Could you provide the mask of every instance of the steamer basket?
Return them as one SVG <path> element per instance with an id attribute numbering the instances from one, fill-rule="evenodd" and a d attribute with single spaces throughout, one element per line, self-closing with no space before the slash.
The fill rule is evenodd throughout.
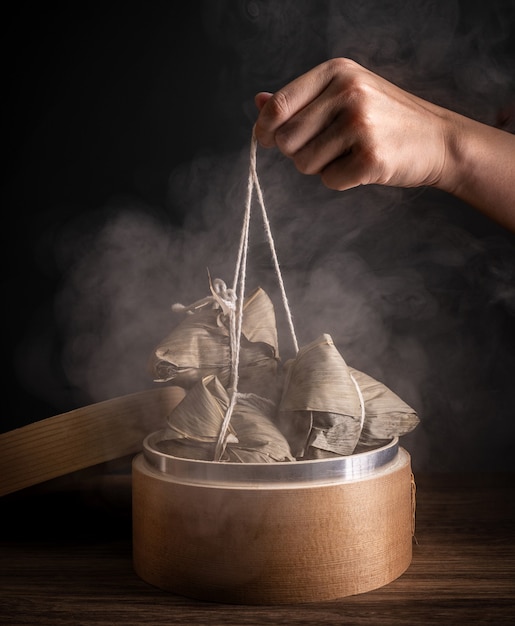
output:
<path id="1" fill-rule="evenodd" d="M 255 464 L 218 463 L 176 458 L 159 452 L 155 447 L 161 436 L 161 431 L 146 437 L 143 452 L 133 460 L 133 542 L 135 571 L 143 580 L 164 590 L 200 600 L 241 604 L 277 604 L 331 600 L 376 589 L 394 580 L 409 567 L 412 555 L 412 525 L 413 519 L 412 478 L 409 454 L 394 440 L 384 447 L 347 457 L 289 463 Z"/>

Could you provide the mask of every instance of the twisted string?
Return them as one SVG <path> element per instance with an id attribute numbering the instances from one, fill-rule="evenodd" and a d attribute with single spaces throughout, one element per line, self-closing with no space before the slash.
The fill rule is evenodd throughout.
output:
<path id="1" fill-rule="evenodd" d="M 229 388 L 230 400 L 219 434 L 215 450 L 215 461 L 220 461 L 225 450 L 226 440 L 226 435 L 238 396 L 240 341 L 243 317 L 243 308 L 248 252 L 250 221 L 254 180 L 249 172 L 244 215 L 236 264 L 232 290 L 236 297 L 236 304 L 235 309 L 229 312 L 229 328 L 231 363 L 231 368 Z M 251 147 L 251 161 L 252 159 L 252 145 Z"/>
<path id="2" fill-rule="evenodd" d="M 360 435 L 363 429 L 365 418 L 365 407 L 364 398 L 360 387 L 355 377 L 350 372 L 350 378 L 354 385 L 359 399 L 361 412 L 360 419 Z"/>
<path id="3" fill-rule="evenodd" d="M 282 300 L 290 329 L 292 340 L 296 354 L 299 349 L 290 308 L 284 285 L 281 271 L 276 251 L 275 243 L 272 234 L 264 201 L 262 189 L 258 178 L 256 162 L 257 141 L 254 131 L 252 135 L 249 178 L 252 177 L 257 196 L 261 209 L 265 231 L 270 248 L 279 285 Z"/>
<path id="4" fill-rule="evenodd" d="M 215 451 L 215 461 L 219 461 L 224 453 L 226 442 L 226 434 L 238 396 L 239 366 L 243 312 L 249 241 L 250 222 L 253 193 L 255 189 L 261 211 L 265 233 L 269 245 L 280 290 L 283 305 L 287 319 L 295 352 L 297 355 L 299 348 L 291 312 L 286 292 L 274 241 L 267 213 L 262 189 L 259 180 L 257 170 L 257 140 L 253 130 L 250 147 L 248 184 L 243 222 L 242 226 L 233 282 L 232 293 L 236 295 L 236 305 L 228 311 L 231 359 L 231 371 L 229 388 L 230 398 L 229 404 L 222 423 Z M 365 412 L 364 400 L 360 387 L 355 379 L 351 374 L 351 379 L 355 386 L 361 406 L 361 430 L 363 427 Z"/>
<path id="5" fill-rule="evenodd" d="M 249 171 L 244 215 L 236 263 L 232 290 L 236 295 L 236 308 L 228 312 L 229 318 L 230 349 L 231 355 L 231 371 L 229 388 L 230 400 L 220 431 L 215 450 L 215 461 L 220 461 L 225 449 L 226 434 L 238 396 L 240 341 L 243 318 L 243 312 L 249 241 L 250 222 L 253 193 L 255 188 L 260 207 L 265 231 L 270 249 L 285 311 L 289 326 L 295 351 L 296 354 L 299 349 L 290 308 L 288 301 L 280 267 L 264 201 L 263 193 L 259 181 L 257 171 L 257 140 L 253 131 L 251 140 L 249 160 Z"/>

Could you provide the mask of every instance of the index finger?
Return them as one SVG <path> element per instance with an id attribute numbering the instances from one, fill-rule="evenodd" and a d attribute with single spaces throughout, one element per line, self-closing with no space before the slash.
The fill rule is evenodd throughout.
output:
<path id="1" fill-rule="evenodd" d="M 262 107 L 258 116 L 255 126 L 255 133 L 258 140 L 264 147 L 275 147 L 275 134 L 279 128 L 320 95 L 330 83 L 335 73 L 335 69 L 333 61 L 328 61 L 314 68 L 292 81 L 272 95 Z"/>

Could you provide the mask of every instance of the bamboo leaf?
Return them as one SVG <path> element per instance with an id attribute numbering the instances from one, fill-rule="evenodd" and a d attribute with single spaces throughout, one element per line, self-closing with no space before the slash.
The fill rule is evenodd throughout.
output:
<path id="1" fill-rule="evenodd" d="M 190 389 L 182 401 L 176 406 L 167 419 L 168 427 L 166 433 L 167 439 L 186 439 L 199 442 L 211 442 L 216 441 L 229 403 L 229 398 L 225 389 L 213 374 L 205 377 Z M 230 433 L 234 435 L 232 429 Z"/>
<path id="2" fill-rule="evenodd" d="M 159 444 L 159 450 L 171 455 L 200 460 L 213 460 L 218 435 L 229 400 L 227 393 L 215 376 L 209 376 L 189 390 L 185 397 L 169 416 L 168 423 L 163 439 Z M 294 461 L 287 441 L 272 420 L 276 406 L 269 400 L 253 394 L 242 394 L 238 397 L 229 428 L 224 455 L 221 460 L 228 462 L 259 462 Z"/>
<path id="3" fill-rule="evenodd" d="M 416 411 L 385 385 L 367 374 L 353 368 L 349 368 L 355 378 L 361 390 L 365 405 L 365 419 L 360 439 L 360 445 L 370 445 L 374 443 L 382 443 L 386 440 L 390 440 L 394 437 L 399 437 L 412 431 L 420 423 Z"/>
<path id="4" fill-rule="evenodd" d="M 280 411 L 307 411 L 339 413 L 343 415 L 358 416 L 361 410 L 359 399 L 347 365 L 328 334 L 324 334 L 313 342 L 299 349 L 297 356 L 287 366 L 285 386 L 280 406 Z"/>
<path id="5" fill-rule="evenodd" d="M 271 348 L 273 358 L 279 359 L 278 339 L 275 314 L 273 304 L 269 297 L 263 289 L 258 286 L 250 295 L 245 298 L 243 310 L 242 331 L 243 336 L 251 343 L 263 343 Z"/>
<path id="6" fill-rule="evenodd" d="M 313 454 L 310 448 L 316 448 L 318 455 L 325 451 L 331 454 L 347 455 L 352 453 L 359 439 L 361 424 L 361 402 L 347 365 L 328 334 L 324 334 L 316 340 L 300 349 L 295 359 L 287 364 L 286 380 L 280 404 L 278 423 L 289 442 L 293 453 L 298 458 L 309 458 Z"/>
<path id="7" fill-rule="evenodd" d="M 207 461 L 212 461 L 214 456 L 216 444 L 196 441 L 191 441 L 187 439 L 165 439 L 156 444 L 157 450 L 165 454 L 171 455 L 180 458 Z"/>
<path id="8" fill-rule="evenodd" d="M 286 439 L 274 423 L 273 418 L 276 408 L 274 404 L 268 400 L 255 394 L 243 394 L 238 397 L 231 423 L 237 438 L 237 442 L 229 442 L 226 450 L 229 460 L 244 462 L 260 462 L 291 461 L 295 460 L 291 453 L 289 445 Z"/>
<path id="9" fill-rule="evenodd" d="M 149 366 L 156 382 L 172 382 L 176 385 L 189 388 L 205 376 L 214 374 L 226 388 L 229 384 L 231 355 L 228 323 L 228 319 L 219 303 L 219 292 L 215 296 L 207 297 L 189 307 L 184 307 L 186 314 L 184 318 L 158 345 L 151 356 Z M 272 389 L 279 360 L 275 316 L 272 302 L 262 289 L 258 287 L 244 302 L 240 356 L 240 375 L 242 379 L 242 390 L 259 392 Z"/>
<path id="10" fill-rule="evenodd" d="M 211 307 L 205 307 L 187 315 L 160 343 L 151 358 L 150 366 L 156 382 L 165 382 L 172 381 L 176 384 L 187 388 L 199 381 L 203 377 L 212 374 L 216 374 L 225 386 L 229 380 L 230 366 L 229 332 L 221 320 L 221 314 L 219 310 Z"/>

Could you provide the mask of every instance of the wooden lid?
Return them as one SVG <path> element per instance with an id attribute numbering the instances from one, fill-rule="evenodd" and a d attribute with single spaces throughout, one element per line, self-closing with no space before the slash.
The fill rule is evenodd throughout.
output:
<path id="1" fill-rule="evenodd" d="M 163 426 L 168 412 L 184 397 L 184 391 L 179 387 L 165 386 L 127 395 L 77 409 L 42 420 L 0 435 L 0 496 L 101 463 L 140 452 L 144 438 L 151 432 Z"/>

